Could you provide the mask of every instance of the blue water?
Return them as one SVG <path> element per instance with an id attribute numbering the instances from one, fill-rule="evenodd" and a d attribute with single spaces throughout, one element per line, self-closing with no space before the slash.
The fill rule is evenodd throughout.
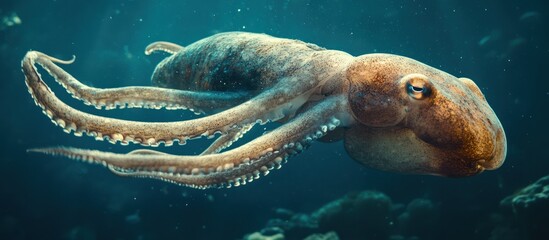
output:
<path id="1" fill-rule="evenodd" d="M 310 213 L 331 201 L 353 192 L 374 189 L 389 196 L 395 206 L 408 203 L 417 198 L 429 199 L 436 207 L 436 221 L 429 223 L 429 233 L 414 239 L 546 239 L 540 228 L 548 225 L 547 218 L 522 222 L 500 206 L 502 199 L 549 173 L 549 155 L 547 150 L 549 87 L 546 71 L 549 67 L 548 7 L 544 0 L 521 1 L 497 0 L 475 1 L 446 0 L 432 1 L 271 0 L 227 1 L 133 1 L 127 0 L 69 1 L 10 0 L 0 2 L 0 88 L 2 149 L 0 168 L 0 239 L 239 239 L 250 233 L 261 230 L 279 207 L 297 212 Z M 249 31 L 302 40 L 357 55 L 376 52 L 385 52 L 408 56 L 453 74 L 472 78 L 480 87 L 505 128 L 509 148 L 506 162 L 500 169 L 472 177 L 455 179 L 438 177 L 395 174 L 364 168 L 347 156 L 341 143 L 316 143 L 304 153 L 291 159 L 283 168 L 246 186 L 232 189 L 196 190 L 154 180 L 117 177 L 101 167 L 54 157 L 25 153 L 27 148 L 62 145 L 125 152 L 135 148 L 118 146 L 84 137 L 78 138 L 64 133 L 44 116 L 28 94 L 19 63 L 27 50 L 38 50 L 63 59 L 76 55 L 76 62 L 63 68 L 86 84 L 103 88 L 134 85 L 150 85 L 150 74 L 163 55 L 144 56 L 144 47 L 154 41 L 163 40 L 185 45 L 216 33 L 227 31 Z M 105 116 L 147 121 L 162 121 L 188 119 L 193 115 L 182 111 L 128 110 L 97 111 L 73 99 L 48 78 L 48 83 L 62 100 L 79 109 Z M 187 145 L 158 150 L 182 154 L 197 154 L 207 145 L 207 141 L 196 141 Z M 503 227 L 500 218 L 513 218 Z M 261 133 L 262 128 L 248 136 L 248 140 Z M 362 228 L 361 222 L 357 222 L 350 228 Z M 390 235 L 402 234 L 393 228 Z M 362 238 L 339 234 L 351 239 Z M 275 124 L 264 126 L 270 130 Z"/>

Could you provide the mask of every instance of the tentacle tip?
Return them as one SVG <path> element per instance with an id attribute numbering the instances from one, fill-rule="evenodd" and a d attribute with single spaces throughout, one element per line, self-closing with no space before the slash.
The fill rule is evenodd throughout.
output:
<path id="1" fill-rule="evenodd" d="M 76 55 L 73 54 L 71 59 L 67 60 L 63 60 L 55 58 L 48 56 L 51 61 L 61 64 L 65 64 L 66 65 L 74 63 L 74 62 L 76 59 Z"/>
<path id="2" fill-rule="evenodd" d="M 74 62 L 76 59 L 76 55 L 73 54 L 72 57 L 73 58 L 67 61 L 65 61 L 69 64 L 75 63 Z"/>
<path id="3" fill-rule="evenodd" d="M 155 48 L 158 43 L 159 42 L 154 42 L 146 46 L 144 51 L 145 55 L 151 55 L 155 50 Z"/>
<path id="4" fill-rule="evenodd" d="M 50 155 L 54 155 L 61 154 L 61 151 L 67 150 L 71 150 L 68 148 L 66 148 L 61 146 L 59 147 L 54 147 L 36 148 L 31 148 L 26 150 L 27 153 L 37 153 Z"/>
<path id="5" fill-rule="evenodd" d="M 29 148 L 31 149 L 27 149 L 26 152 L 29 153 L 38 153 L 47 154 L 48 152 L 46 148 Z"/>
<path id="6" fill-rule="evenodd" d="M 179 45 L 169 42 L 162 41 L 158 41 L 150 44 L 146 46 L 145 51 L 144 50 L 145 55 L 150 55 L 154 52 L 158 51 L 162 51 L 172 55 L 179 51 L 183 49 L 183 47 Z"/>
<path id="7" fill-rule="evenodd" d="M 55 63 L 64 64 L 72 64 L 76 60 L 76 56 L 74 55 L 71 56 L 73 57 L 69 60 L 62 60 L 48 55 L 38 51 L 32 50 L 30 50 L 26 53 L 25 58 L 26 59 L 32 59 L 32 61 L 35 61 L 36 59 L 43 58 L 47 59 Z"/>

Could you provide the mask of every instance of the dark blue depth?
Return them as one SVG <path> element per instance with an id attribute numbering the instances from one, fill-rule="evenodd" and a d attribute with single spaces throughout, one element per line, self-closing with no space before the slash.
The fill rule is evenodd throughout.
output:
<path id="1" fill-rule="evenodd" d="M 1 105 L 0 130 L 2 140 L 0 159 L 0 239 L 241 239 L 247 234 L 259 231 L 272 219 L 288 213 L 280 209 L 309 214 L 331 201 L 343 197 L 360 199 L 359 191 L 376 190 L 390 198 L 391 221 L 378 226 L 361 216 L 343 215 L 347 219 L 358 219 L 344 224 L 352 229 L 371 229 L 368 239 L 430 239 L 546 239 L 549 210 L 542 205 L 536 215 L 514 216 L 511 208 L 499 206 L 501 200 L 549 173 L 548 135 L 549 81 L 546 76 L 549 65 L 548 5 L 542 0 L 529 1 L 489 0 L 483 1 L 437 0 L 421 1 L 284 0 L 212 1 L 143 1 L 127 0 L 69 1 L 8 0 L 0 2 L 0 101 Z M 318 143 L 270 175 L 243 187 L 228 189 L 196 190 L 153 180 L 116 177 L 104 168 L 49 156 L 25 153 L 28 148 L 61 145 L 125 152 L 135 149 L 65 134 L 44 116 L 28 94 L 20 68 L 20 62 L 27 50 L 37 50 L 62 59 L 77 55 L 76 62 L 63 68 L 86 84 L 103 88 L 133 85 L 150 85 L 150 74 L 163 55 L 144 56 L 143 52 L 146 45 L 154 41 L 165 40 L 185 45 L 216 33 L 226 31 L 249 31 L 302 40 L 357 55 L 378 52 L 392 53 L 410 57 L 453 74 L 473 79 L 482 90 L 505 128 L 509 148 L 506 162 L 501 169 L 472 177 L 455 179 L 429 176 L 402 175 L 366 169 L 347 156 L 341 143 Z M 183 111 L 129 110 L 97 111 L 73 99 L 49 77 L 45 79 L 63 101 L 79 109 L 99 115 L 147 121 L 168 121 L 188 119 L 194 115 Z M 398 219 L 410 202 L 430 209 L 428 228 L 411 231 L 410 221 Z M 196 154 L 209 144 L 205 139 L 160 150 L 181 154 Z M 243 140 L 249 140 L 276 125 L 259 126 Z M 338 234 L 341 239 L 362 239 L 366 236 L 351 232 Z M 404 233 L 404 238 L 396 238 L 395 234 Z"/>

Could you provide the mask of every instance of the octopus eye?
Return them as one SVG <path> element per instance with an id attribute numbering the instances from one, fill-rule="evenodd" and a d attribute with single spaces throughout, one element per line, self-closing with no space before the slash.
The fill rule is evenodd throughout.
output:
<path id="1" fill-rule="evenodd" d="M 432 91 L 431 92 L 431 87 L 429 82 L 425 79 L 420 77 L 413 77 L 415 78 L 410 78 L 406 83 L 406 90 L 409 96 L 415 99 L 420 100 L 424 99 L 430 96 Z"/>

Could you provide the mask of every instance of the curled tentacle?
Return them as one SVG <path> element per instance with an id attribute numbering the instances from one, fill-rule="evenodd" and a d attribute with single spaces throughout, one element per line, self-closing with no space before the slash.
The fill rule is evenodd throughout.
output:
<path id="1" fill-rule="evenodd" d="M 149 55 L 154 52 L 158 51 L 162 51 L 170 54 L 174 54 L 183 49 L 184 47 L 174 43 L 162 41 L 158 41 L 150 44 L 146 47 L 145 52 L 146 55 Z"/>
<path id="2" fill-rule="evenodd" d="M 47 72 L 75 98 L 81 100 L 87 105 L 92 105 L 99 109 L 103 108 L 107 109 L 126 108 L 144 108 L 159 109 L 164 108 L 169 110 L 180 109 L 188 109 L 198 114 L 205 112 L 213 112 L 235 106 L 249 98 L 246 93 L 240 92 L 198 92 L 152 87 L 144 87 L 140 86 L 103 89 L 90 87 L 80 82 L 71 75 L 53 63 L 71 64 L 75 60 L 63 61 L 39 52 L 33 52 L 35 55 L 35 62 L 42 66 Z"/>
<path id="3" fill-rule="evenodd" d="M 260 174 L 267 175 L 272 168 L 278 168 L 289 156 L 299 153 L 314 140 L 324 136 L 327 132 L 335 129 L 341 123 L 337 118 L 343 111 L 345 100 L 341 97 L 332 97 L 319 103 L 303 112 L 286 124 L 242 146 L 222 153 L 197 156 L 178 156 L 149 150 L 133 152 L 129 154 L 120 154 L 90 150 L 60 147 L 56 148 L 32 149 L 28 151 L 64 156 L 74 159 L 105 165 L 115 173 L 119 175 L 155 178 L 193 187 L 200 188 L 237 186 L 258 178 Z M 319 119 L 326 119 L 326 122 L 319 122 Z"/>
<path id="4" fill-rule="evenodd" d="M 157 146 L 161 143 L 172 145 L 174 141 L 184 144 L 187 139 L 203 136 L 209 136 L 217 132 L 225 133 L 231 128 L 253 123 L 258 121 L 263 122 L 280 119 L 286 115 L 291 114 L 303 104 L 319 83 L 312 80 L 301 83 L 296 88 L 294 79 L 282 80 L 270 90 L 262 93 L 252 99 L 237 106 L 213 115 L 193 120 L 172 122 L 143 122 L 123 120 L 98 116 L 82 112 L 67 105 L 57 98 L 41 78 L 35 66 L 35 62 L 41 62 L 45 65 L 49 63 L 54 66 L 51 59 L 45 57 L 41 53 L 30 51 L 26 55 L 22 62 L 22 67 L 29 92 L 34 99 L 36 104 L 42 108 L 44 113 L 57 125 L 61 127 L 67 132 L 74 131 L 75 135 L 80 136 L 84 133 L 99 140 L 106 139 L 113 143 L 120 141 L 123 145 L 131 142 L 149 146 Z M 291 88 L 287 86 L 291 84 L 295 86 Z"/>

